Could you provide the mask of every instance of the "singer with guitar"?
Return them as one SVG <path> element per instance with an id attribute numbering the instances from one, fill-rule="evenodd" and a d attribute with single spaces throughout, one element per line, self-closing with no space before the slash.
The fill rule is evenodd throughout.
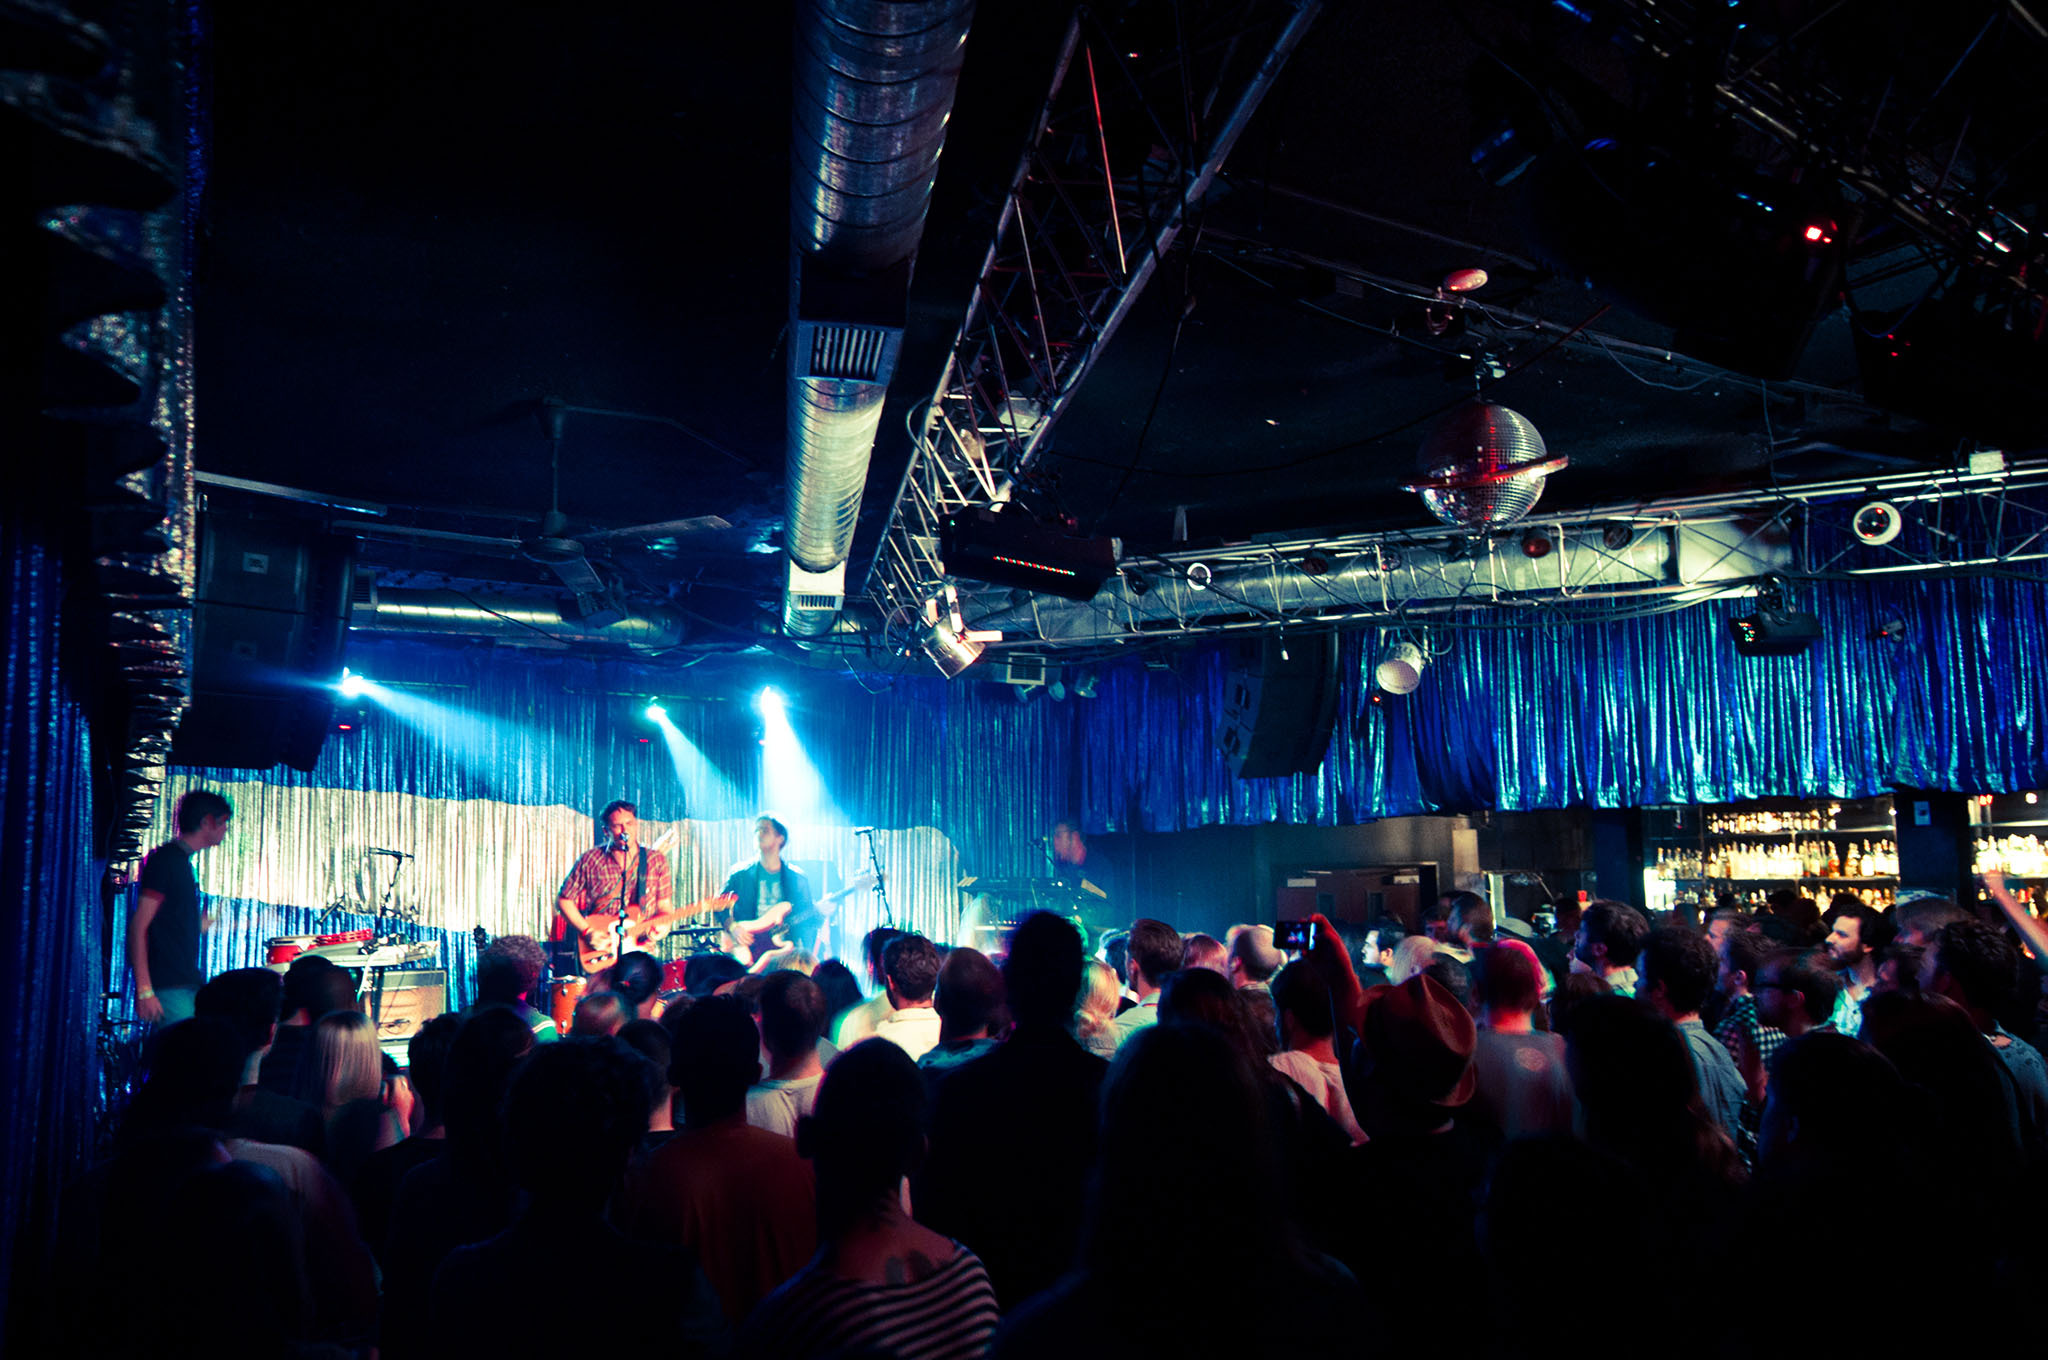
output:
<path id="1" fill-rule="evenodd" d="M 666 855 L 637 843 L 637 807 L 622 800 L 610 803 L 599 816 L 602 843 L 580 855 L 558 893 L 557 916 L 551 936 L 551 967 L 555 977 L 575 977 L 610 965 L 622 951 L 636 948 L 665 932 L 663 926 L 674 917 L 672 875 Z"/>

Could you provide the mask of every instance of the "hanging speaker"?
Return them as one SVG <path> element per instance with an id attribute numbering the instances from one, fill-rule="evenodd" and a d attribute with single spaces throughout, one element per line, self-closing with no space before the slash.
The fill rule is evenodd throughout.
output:
<path id="1" fill-rule="evenodd" d="M 1338 696 L 1338 646 L 1334 634 L 1303 635 L 1267 638 L 1237 647 L 1226 682 L 1217 742 L 1237 778 L 1262 778 L 1317 771 L 1332 739 Z"/>
<path id="2" fill-rule="evenodd" d="M 283 764 L 299 770 L 312 770 L 331 725 L 336 683 L 341 669 L 352 583 L 352 543 L 312 521 L 208 515 L 202 523 L 194 631 L 193 697 L 172 742 L 172 760 L 180 765 L 264 769 Z"/>

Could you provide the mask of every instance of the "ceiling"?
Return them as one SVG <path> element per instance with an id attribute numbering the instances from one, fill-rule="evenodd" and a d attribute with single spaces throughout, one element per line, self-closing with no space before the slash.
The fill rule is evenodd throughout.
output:
<path id="1" fill-rule="evenodd" d="M 202 468 L 380 503 L 393 522 L 512 538 L 533 531 L 551 502 L 551 454 L 559 453 L 559 505 L 573 530 L 716 514 L 732 526 L 618 546 L 606 564 L 632 597 L 684 606 L 700 624 L 691 644 L 723 649 L 759 642 L 778 618 L 789 270 L 790 7 L 370 4 L 350 8 L 222 3 L 214 12 L 213 146 L 199 277 Z M 1545 508 L 1949 463 L 1970 421 L 1917 419 L 1863 400 L 1850 329 L 1957 276 L 1910 236 L 1869 217 L 1848 265 L 1857 314 L 1829 304 L 1791 379 L 1768 382 L 1672 356 L 1674 331 L 1537 257 L 1522 183 L 1495 185 L 1473 167 L 1474 140 L 1533 91 L 1553 136 L 1654 118 L 1681 143 L 1712 119 L 1641 96 L 1646 49 L 1619 4 L 1330 5 L 1265 101 L 1213 194 L 1063 417 L 1036 474 L 1047 506 L 1136 545 L 1167 546 L 1182 511 L 1190 543 L 1426 523 L 1406 481 L 1427 420 L 1497 367 L 1487 395 L 1528 415 L 1572 467 L 1551 479 Z M 910 322 L 863 503 L 851 585 L 873 553 L 909 452 L 904 414 L 931 396 L 1066 19 L 1061 6 L 982 0 L 912 291 Z M 1849 110 L 1877 72 L 1895 74 L 1872 125 L 1909 127 L 1901 147 L 1953 140 L 1950 174 L 2000 188 L 2002 209 L 2037 226 L 2042 143 L 2011 132 L 2036 110 L 2000 74 L 2034 38 L 2008 6 L 1906 4 L 1870 4 L 1834 46 L 1825 5 L 1774 8 L 1784 59 L 1824 63 Z M 362 550 L 387 585 L 459 581 L 559 593 L 545 566 L 372 532 Z M 1449 335 L 1430 334 L 1424 302 L 1449 269 L 1476 266 L 1492 275 Z M 1693 236 L 1673 225 L 1672 256 L 1690 254 Z M 542 418 L 552 402 L 560 420 L 558 451 Z M 1784 156 L 1758 161 L 1785 180 Z"/>

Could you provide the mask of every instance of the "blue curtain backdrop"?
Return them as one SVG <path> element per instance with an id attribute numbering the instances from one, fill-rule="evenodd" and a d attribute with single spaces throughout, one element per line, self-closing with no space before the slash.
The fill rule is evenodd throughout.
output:
<path id="1" fill-rule="evenodd" d="M 1331 825 L 1430 812 L 1725 802 L 1766 796 L 1865 797 L 1898 786 L 1969 792 L 2005 792 L 2048 787 L 2048 699 L 2040 669 L 2048 650 L 2048 586 L 2040 581 L 1990 577 L 1943 580 L 1867 579 L 1814 584 L 1794 602 L 1820 615 L 1825 636 L 1808 654 L 1785 658 L 1738 657 L 1727 635 L 1727 620 L 1751 607 L 1747 600 L 1721 600 L 1667 613 L 1556 627 L 1451 629 L 1435 636 L 1450 649 L 1431 661 L 1415 694 L 1370 701 L 1370 663 L 1382 638 L 1370 632 L 1345 637 L 1338 725 L 1325 765 L 1313 776 L 1234 782 L 1212 741 L 1229 667 L 1220 647 L 1194 652 L 1171 672 L 1123 668 L 1106 681 L 1077 738 L 1084 818 L 1093 829 L 1158 831 L 1270 821 Z M 1892 622 L 1906 625 L 1897 637 L 1874 636 Z"/>
<path id="2" fill-rule="evenodd" d="M 0 1319 L 5 1319 L 17 1269 L 38 1259 L 47 1247 L 57 1189 L 80 1168 L 93 1142 L 91 1099 L 97 1071 L 95 1036 L 100 951 L 97 865 L 91 861 L 90 748 L 84 712 L 65 683 L 60 664 L 62 581 L 57 559 L 11 515 L 0 521 L 0 563 L 4 563 L 5 662 L 0 681 L 0 890 L 13 907 L 0 952 L 0 993 L 9 999 L 11 1018 L 0 1041 Z"/>

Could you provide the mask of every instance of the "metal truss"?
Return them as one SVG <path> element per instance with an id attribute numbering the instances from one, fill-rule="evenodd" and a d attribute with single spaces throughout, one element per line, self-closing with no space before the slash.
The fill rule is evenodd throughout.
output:
<path id="1" fill-rule="evenodd" d="M 969 628 L 1001 631 L 1005 654 L 1055 652 L 1161 639 L 1304 627 L 1531 627 L 1684 608 L 1710 598 L 1749 592 L 1763 575 L 1814 581 L 1905 575 L 2007 574 L 2048 578 L 2048 459 L 2007 465 L 1993 454 L 1978 469 L 1826 481 L 1538 515 L 1481 533 L 1444 526 L 1269 541 L 1125 559 L 1122 575 L 1087 603 L 986 592 L 968 601 Z M 1890 543 L 1865 543 L 1844 531 L 1856 509 L 1872 501 L 1887 502 L 1913 531 Z"/>
<path id="2" fill-rule="evenodd" d="M 1108 17 L 1081 8 L 1069 26 L 1032 139 L 1022 155 L 964 320 L 931 400 L 912 414 L 913 453 L 862 588 L 886 619 L 917 611 L 945 581 L 938 545 L 941 524 L 953 511 L 1004 501 L 1024 482 L 1046 438 L 1196 210 L 1262 99 L 1321 10 L 1321 0 L 1236 0 L 1207 4 L 1137 4 Z"/>

